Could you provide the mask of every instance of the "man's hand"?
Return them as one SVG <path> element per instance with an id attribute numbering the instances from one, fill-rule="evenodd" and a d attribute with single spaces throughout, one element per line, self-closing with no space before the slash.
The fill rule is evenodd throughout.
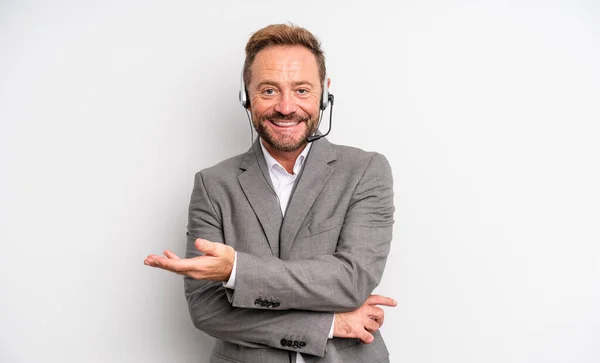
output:
<path id="1" fill-rule="evenodd" d="M 195 240 L 195 247 L 205 255 L 187 259 L 180 258 L 172 252 L 167 250 L 163 253 L 165 257 L 151 254 L 144 260 L 144 264 L 149 266 L 156 267 L 183 275 L 196 279 L 203 279 L 217 281 L 227 281 L 231 274 L 235 257 L 235 252 L 233 248 L 224 244 L 212 242 L 202 239 Z"/>
<path id="2" fill-rule="evenodd" d="M 378 295 L 371 295 L 360 308 L 350 312 L 342 313 L 336 313 L 334 323 L 334 337 L 347 338 L 358 338 L 364 343 L 371 343 L 375 338 L 370 334 L 375 332 L 383 325 L 384 319 L 384 311 L 376 305 L 390 306 L 393 307 L 397 305 L 397 302 L 391 298 Z"/>

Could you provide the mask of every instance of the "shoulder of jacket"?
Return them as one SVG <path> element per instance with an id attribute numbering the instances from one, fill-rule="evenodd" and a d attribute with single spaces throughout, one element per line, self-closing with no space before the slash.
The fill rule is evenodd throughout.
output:
<path id="1" fill-rule="evenodd" d="M 215 178 L 224 178 L 228 179 L 235 176 L 239 173 L 239 166 L 245 154 L 243 153 L 224 160 L 210 167 L 201 170 L 196 173 L 197 176 L 201 175 L 204 178 L 214 179 Z"/>
<path id="2" fill-rule="evenodd" d="M 377 152 L 371 151 L 366 151 L 362 149 L 355 147 L 350 146 L 342 145 L 331 144 L 336 151 L 337 157 L 336 163 L 340 164 L 349 165 L 353 165 L 360 168 L 365 167 L 375 160 L 375 162 L 382 161 L 387 164 L 385 156 Z"/>

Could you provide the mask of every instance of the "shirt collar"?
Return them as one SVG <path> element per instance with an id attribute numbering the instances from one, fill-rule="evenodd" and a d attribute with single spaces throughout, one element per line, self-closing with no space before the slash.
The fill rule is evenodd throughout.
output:
<path id="1" fill-rule="evenodd" d="M 271 171 L 274 166 L 277 165 L 283 170 L 285 171 L 285 169 L 268 151 L 263 144 L 262 139 L 260 139 L 259 142 L 262 151 L 269 171 Z M 307 143 L 307 144 L 296 160 L 293 169 L 294 175 L 297 175 L 300 171 L 311 147 L 312 143 Z"/>

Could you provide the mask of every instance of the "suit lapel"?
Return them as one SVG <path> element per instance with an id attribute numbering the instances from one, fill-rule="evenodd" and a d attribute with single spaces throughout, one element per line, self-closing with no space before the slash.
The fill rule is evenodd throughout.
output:
<path id="1" fill-rule="evenodd" d="M 274 256 L 279 256 L 279 236 L 282 220 L 282 215 L 277 196 L 273 189 L 267 167 L 257 139 L 250 150 L 246 153 L 240 164 L 240 169 L 246 170 L 238 176 L 238 180 L 242 189 L 255 213 L 260 223 L 267 238 L 269 245 Z"/>
<path id="2" fill-rule="evenodd" d="M 310 209 L 333 172 L 335 168 L 329 165 L 331 161 L 336 160 L 336 154 L 331 144 L 325 139 L 321 139 L 313 143 L 313 144 L 292 193 L 281 228 L 280 237 L 280 259 L 288 259 L 294 240 Z"/>

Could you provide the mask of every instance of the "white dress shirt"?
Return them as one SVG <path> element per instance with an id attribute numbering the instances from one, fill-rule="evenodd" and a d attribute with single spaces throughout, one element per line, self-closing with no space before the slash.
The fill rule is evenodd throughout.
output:
<path id="1" fill-rule="evenodd" d="M 265 159 L 273 187 L 278 198 L 283 217 L 286 211 L 295 181 L 302 168 L 309 151 L 312 144 L 308 143 L 296 160 L 293 169 L 293 174 L 288 173 L 282 165 L 278 161 L 273 158 L 263 145 L 262 140 L 259 143 Z M 223 285 L 227 288 L 234 289 L 237 263 L 237 251 L 236 253 L 230 279 Z M 333 338 L 334 322 L 335 314 L 332 319 L 331 327 L 328 338 Z M 305 363 L 301 354 L 297 353 L 296 363 Z"/>

